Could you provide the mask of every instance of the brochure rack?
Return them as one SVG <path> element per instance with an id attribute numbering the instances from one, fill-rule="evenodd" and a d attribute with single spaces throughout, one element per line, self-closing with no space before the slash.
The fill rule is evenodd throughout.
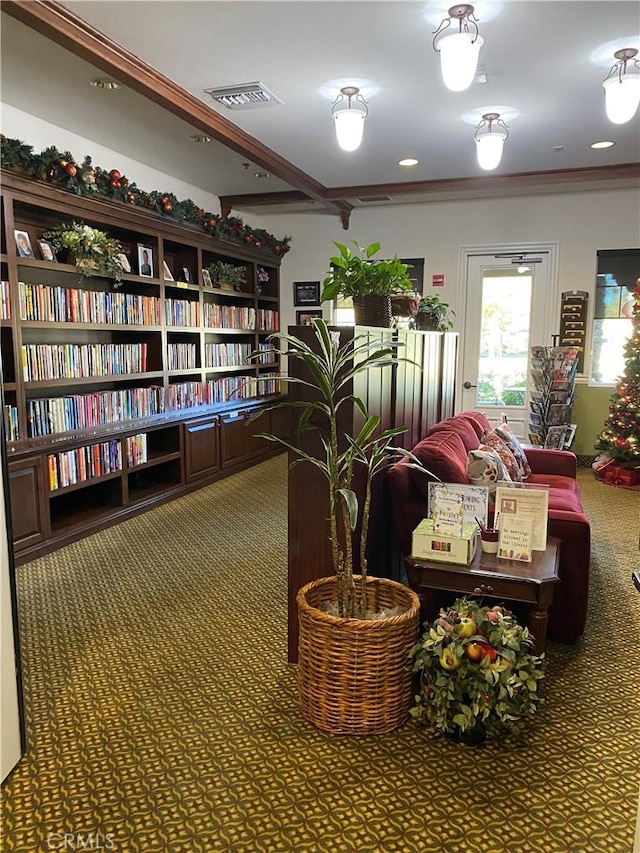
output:
<path id="1" fill-rule="evenodd" d="M 574 382 L 579 352 L 577 348 L 561 346 L 555 347 L 533 346 L 531 350 L 531 369 L 532 385 L 529 420 L 529 439 L 532 444 L 553 449 L 562 449 L 567 446 L 575 431 L 570 423 L 574 397 Z"/>

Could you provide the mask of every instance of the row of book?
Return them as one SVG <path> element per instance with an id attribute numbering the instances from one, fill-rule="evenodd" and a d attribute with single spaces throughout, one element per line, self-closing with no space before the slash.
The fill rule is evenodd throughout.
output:
<path id="1" fill-rule="evenodd" d="M 197 369 L 197 356 L 195 343 L 170 343 L 168 346 L 168 370 L 178 370 Z"/>
<path id="2" fill-rule="evenodd" d="M 225 305 L 221 305 L 214 303 L 205 303 L 204 308 L 204 325 L 211 328 L 241 329 L 244 330 L 255 330 L 256 326 L 256 309 L 251 307 Z"/>
<path id="3" fill-rule="evenodd" d="M 278 331 L 279 327 L 279 313 L 277 310 L 265 309 L 258 309 L 257 315 L 258 329 L 273 332 Z"/>
<path id="4" fill-rule="evenodd" d="M 251 344 L 245 343 L 207 343 L 205 346 L 205 363 L 207 367 L 221 367 L 240 366 L 246 364 L 247 360 L 251 354 L 252 350 Z"/>
<path id="5" fill-rule="evenodd" d="M 130 294 L 121 291 L 109 292 L 95 291 L 39 284 L 31 284 L 20 282 L 19 287 L 21 319 L 30 321 L 136 325 L 161 325 L 160 298 Z"/>
<path id="6" fill-rule="evenodd" d="M 10 301 L 10 296 L 9 281 L 0 281 L 0 319 L 7 320 L 11 318 Z"/>
<path id="7" fill-rule="evenodd" d="M 133 388 L 52 398 L 40 398 L 27 400 L 27 428 L 29 437 L 37 437 L 101 426 L 159 414 L 165 411 L 165 401 L 164 388 L 157 386 L 145 388 Z"/>
<path id="8" fill-rule="evenodd" d="M 52 491 L 122 470 L 122 449 L 120 440 L 111 440 L 49 455 L 47 461 L 49 484 L 49 490 Z"/>
<path id="9" fill-rule="evenodd" d="M 21 347 L 23 377 L 26 382 L 66 379 L 85 378 L 147 372 L 148 345 L 144 343 L 130 344 L 28 344 Z"/>
<path id="10" fill-rule="evenodd" d="M 133 467 L 148 462 L 147 433 L 141 433 L 127 437 L 126 441 L 127 451 L 127 462 L 129 467 Z"/>
<path id="11" fill-rule="evenodd" d="M 200 326 L 200 305 L 198 301 L 171 299 L 165 299 L 165 319 L 167 324 L 175 326 L 196 327 Z"/>
<path id="12" fill-rule="evenodd" d="M 281 388 L 280 378 L 275 374 L 265 374 L 259 377 L 226 377 L 201 383 L 195 381 L 171 384 L 167 390 L 167 410 L 175 411 L 202 405 L 211 405 L 277 394 Z"/>
<path id="13" fill-rule="evenodd" d="M 18 441 L 20 437 L 19 434 L 18 411 L 17 407 L 9 404 L 4 406 L 5 414 L 5 426 L 7 438 L 8 441 Z"/>

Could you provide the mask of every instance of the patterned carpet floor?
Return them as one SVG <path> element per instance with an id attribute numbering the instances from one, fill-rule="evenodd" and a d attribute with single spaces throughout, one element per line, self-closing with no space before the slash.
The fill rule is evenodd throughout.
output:
<path id="1" fill-rule="evenodd" d="M 362 739 L 328 737 L 304 721 L 298 712 L 294 668 L 286 663 L 286 467 L 281 456 L 21 567 L 18 581 L 29 751 L 4 787 L 3 850 L 24 853 L 80 849 L 112 850 L 116 853 L 544 853 L 630 853 L 638 794 L 640 598 L 630 582 L 631 569 L 638 568 L 639 494 L 597 482 L 590 471 L 580 471 L 581 490 L 594 531 L 588 630 L 577 646 L 549 645 L 545 706 L 522 738 L 470 747 L 429 736 L 411 722 L 393 734 Z"/>

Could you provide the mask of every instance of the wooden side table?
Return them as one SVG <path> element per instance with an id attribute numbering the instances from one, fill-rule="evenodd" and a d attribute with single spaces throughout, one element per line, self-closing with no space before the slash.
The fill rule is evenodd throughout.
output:
<path id="1" fill-rule="evenodd" d="M 548 537 L 546 551 L 534 551 L 532 563 L 501 559 L 497 555 L 484 553 L 480 547 L 470 565 L 451 564 L 411 557 L 404 558 L 410 588 L 417 593 L 421 601 L 421 616 L 424 622 L 436 615 L 429 612 L 431 593 L 436 590 L 444 590 L 471 596 L 477 588 L 484 596 L 501 599 L 522 602 L 530 605 L 528 627 L 533 636 L 535 653 L 540 654 L 545 647 L 549 608 L 553 600 L 554 587 L 559 581 L 558 572 L 560 540 L 554 537 Z"/>

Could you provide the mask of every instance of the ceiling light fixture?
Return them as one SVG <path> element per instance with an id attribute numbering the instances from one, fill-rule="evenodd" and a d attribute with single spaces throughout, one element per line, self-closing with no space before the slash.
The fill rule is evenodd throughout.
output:
<path id="1" fill-rule="evenodd" d="M 618 60 L 611 69 L 607 77 L 602 84 L 605 90 L 605 106 L 608 119 L 615 124 L 624 124 L 632 119 L 640 102 L 640 63 L 636 58 L 638 51 L 633 48 L 625 48 L 615 52 L 614 57 Z"/>
<path id="2" fill-rule="evenodd" d="M 441 59 L 441 71 L 444 83 L 449 90 L 458 92 L 467 89 L 473 82 L 478 64 L 479 52 L 484 40 L 479 36 L 477 22 L 474 13 L 474 7 L 469 4 L 458 4 L 448 10 L 449 17 L 444 19 L 434 34 L 433 46 L 435 51 L 440 53 Z M 452 19 L 457 20 L 459 25 L 459 31 L 448 34 L 442 35 L 451 25 Z"/>
<path id="3" fill-rule="evenodd" d="M 340 89 L 340 93 L 337 97 L 332 108 L 332 116 L 335 121 L 337 140 L 340 148 L 346 151 L 355 151 L 360 145 L 363 137 L 364 121 L 368 113 L 368 109 L 365 101 L 358 87 L 348 86 Z"/>
<path id="4" fill-rule="evenodd" d="M 412 157 L 408 157 L 398 161 L 398 165 L 408 167 L 417 165 L 419 163 L 418 159 Z"/>
<path id="5" fill-rule="evenodd" d="M 507 126 L 500 118 L 499 113 L 486 113 L 476 128 L 474 136 L 477 147 L 477 160 L 481 168 L 488 171 L 496 168 L 501 160 L 504 143 L 509 134 Z"/>
<path id="6" fill-rule="evenodd" d="M 598 150 L 599 149 L 606 149 L 614 146 L 616 143 L 612 141 L 606 140 L 595 142 L 590 145 L 590 148 Z"/>
<path id="7" fill-rule="evenodd" d="M 107 90 L 116 90 L 120 88 L 120 84 L 113 80 L 103 79 L 95 79 L 90 81 L 90 85 L 96 88 Z"/>

